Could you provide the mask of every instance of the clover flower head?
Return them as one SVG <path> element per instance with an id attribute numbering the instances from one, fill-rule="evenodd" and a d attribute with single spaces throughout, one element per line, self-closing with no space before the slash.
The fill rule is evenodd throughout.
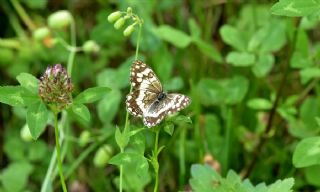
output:
<path id="1" fill-rule="evenodd" d="M 72 101 L 72 95 L 71 95 L 73 88 L 70 77 L 69 77 L 65 68 L 60 64 L 57 64 L 53 66 L 48 66 L 45 72 L 41 78 L 40 77 L 39 91 L 39 95 L 43 101 L 49 105 L 54 107 L 60 111 L 66 108 Z"/>

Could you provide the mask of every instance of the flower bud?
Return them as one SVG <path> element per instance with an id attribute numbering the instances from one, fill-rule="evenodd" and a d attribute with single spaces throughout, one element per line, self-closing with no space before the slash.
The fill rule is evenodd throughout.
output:
<path id="1" fill-rule="evenodd" d="M 21 130 L 20 132 L 20 136 L 22 139 L 23 140 L 27 142 L 29 142 L 33 140 L 33 139 L 28 126 L 26 123 Z"/>
<path id="2" fill-rule="evenodd" d="M 99 45 L 94 41 L 92 40 L 88 40 L 90 41 L 86 41 L 83 45 L 82 48 L 85 53 L 89 53 L 98 52 L 100 49 Z"/>
<path id="3" fill-rule="evenodd" d="M 132 14 L 132 9 L 133 8 L 129 7 L 127 9 L 127 14 L 130 15 Z"/>
<path id="4" fill-rule="evenodd" d="M 120 29 L 125 23 L 125 19 L 121 17 L 122 18 L 120 18 L 116 21 L 114 25 L 115 29 Z"/>
<path id="5" fill-rule="evenodd" d="M 46 27 L 42 27 L 37 29 L 33 32 L 33 36 L 36 40 L 40 40 L 40 41 L 44 39 L 50 35 L 50 32 L 48 28 Z"/>
<path id="6" fill-rule="evenodd" d="M 48 19 L 48 24 L 51 28 L 55 29 L 59 29 L 67 27 L 72 22 L 73 18 L 70 12 L 65 10 L 60 10 L 62 11 L 58 11 L 50 15 Z"/>
<path id="7" fill-rule="evenodd" d="M 79 140 L 79 144 L 82 148 L 83 147 L 88 144 L 88 143 L 90 139 L 90 132 L 88 131 L 83 131 L 80 135 Z"/>
<path id="8" fill-rule="evenodd" d="M 111 23 L 116 21 L 117 20 L 121 17 L 121 12 L 119 11 L 118 11 L 111 13 L 108 17 L 108 21 Z"/>
<path id="9" fill-rule="evenodd" d="M 57 64 L 52 67 L 48 67 L 43 75 L 40 79 L 39 88 L 39 95 L 44 102 L 53 107 L 55 107 L 55 109 L 62 110 L 66 108 L 72 101 L 72 95 L 71 95 L 73 88 L 70 77 L 68 75 L 66 69 L 61 66 L 61 64 Z"/>
<path id="10" fill-rule="evenodd" d="M 123 35 L 126 36 L 130 36 L 134 30 L 134 28 L 135 30 L 134 25 L 132 25 L 128 26 L 123 32 Z"/>
<path id="11" fill-rule="evenodd" d="M 94 160 L 94 165 L 97 167 L 104 167 L 108 162 L 111 157 L 112 157 L 113 151 L 112 147 L 109 145 L 105 145 L 101 147 L 100 147 L 95 154 L 94 158 L 93 162 Z"/>

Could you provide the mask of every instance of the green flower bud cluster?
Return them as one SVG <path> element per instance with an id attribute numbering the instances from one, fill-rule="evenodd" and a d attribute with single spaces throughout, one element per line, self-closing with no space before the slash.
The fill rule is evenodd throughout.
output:
<path id="1" fill-rule="evenodd" d="M 131 7 L 128 7 L 126 12 L 117 11 L 112 13 L 108 16 L 108 21 L 111 23 L 115 22 L 114 23 L 114 28 L 117 29 L 121 29 L 125 24 L 126 20 L 130 19 L 134 22 L 133 23 L 129 25 L 124 29 L 123 34 L 125 36 L 129 36 L 134 32 L 136 24 L 140 25 L 143 23 L 142 19 L 141 19 L 135 14 L 133 12 Z"/>
<path id="2" fill-rule="evenodd" d="M 68 75 L 66 69 L 61 66 L 61 64 L 57 64 L 52 67 L 48 67 L 43 75 L 40 79 L 39 88 L 39 95 L 44 102 L 50 106 L 55 108 L 55 110 L 59 110 L 60 111 L 66 108 L 72 101 L 72 95 L 71 95 L 73 88 L 70 77 Z"/>

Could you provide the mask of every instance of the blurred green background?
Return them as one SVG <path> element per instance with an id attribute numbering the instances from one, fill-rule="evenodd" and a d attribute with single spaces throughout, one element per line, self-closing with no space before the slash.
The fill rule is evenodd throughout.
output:
<path id="1" fill-rule="evenodd" d="M 76 53 L 72 73 L 72 81 L 74 85 L 74 95 L 89 87 L 104 86 L 112 88 L 101 101 L 88 105 L 91 115 L 91 121 L 87 122 L 70 115 L 67 120 L 66 144 L 63 149 L 64 161 L 69 191 L 117 191 L 119 171 L 116 166 L 97 163 L 95 159 L 101 148 L 106 145 L 110 150 L 107 154 L 106 161 L 119 151 L 114 138 L 115 128 L 124 126 L 126 112 L 125 105 L 125 96 L 129 91 L 129 68 L 134 59 L 137 37 L 137 28 L 130 37 L 124 37 L 122 33 L 124 28 L 117 30 L 106 20 L 109 14 L 118 10 L 125 11 L 129 5 L 138 16 L 144 21 L 142 30 L 139 57 L 153 68 L 167 91 L 183 93 L 192 97 L 192 104 L 181 113 L 190 117 L 193 124 L 183 125 L 177 123 L 172 136 L 162 131 L 160 137 L 160 144 L 166 146 L 160 156 L 160 191 L 174 191 L 190 189 L 191 165 L 198 163 L 206 163 L 225 176 L 229 170 L 233 170 L 241 176 L 248 177 L 253 184 L 264 182 L 268 184 L 280 179 L 294 177 L 296 191 L 316 191 L 320 186 L 320 165 L 314 165 L 306 168 L 296 169 L 292 162 L 293 151 L 299 140 L 312 136 L 319 135 L 319 122 L 320 108 L 318 79 L 320 75 L 318 62 L 320 55 L 318 17 L 289 18 L 272 15 L 270 9 L 274 1 L 233 1 L 215 0 L 199 1 L 177 0 L 122 0 L 118 1 L 88 0 L 51 1 L 47 0 L 5 0 L 0 2 L 0 85 L 17 85 L 16 76 L 23 72 L 29 73 L 39 78 L 49 65 L 60 63 L 66 67 L 69 53 L 61 43 L 57 43 L 57 36 L 70 43 L 69 28 L 51 29 L 46 22 L 51 13 L 61 10 L 68 10 L 75 18 L 77 46 L 81 48 L 87 40 L 93 40 L 99 48 L 92 52 L 80 51 Z M 16 107 L 0 104 L 0 191 L 12 192 L 19 191 L 39 191 L 47 171 L 54 148 L 54 131 L 51 123 L 38 140 L 32 141 L 26 136 L 26 108 Z M 146 177 L 139 177 L 134 167 L 125 171 L 125 190 L 130 191 L 152 191 L 152 167 Z M 149 154 L 153 145 L 153 135 L 146 131 L 131 139 L 129 150 L 137 149 Z M 51 33 L 43 39 L 37 38 L 36 30 L 47 26 Z M 89 143 L 81 144 L 84 131 L 88 131 L 91 135 Z M 56 176 L 50 191 L 60 191 L 59 180 Z M 132 127 L 142 127 L 141 119 L 131 118 Z M 97 137 L 105 137 L 104 142 L 97 142 Z M 170 133 L 170 127 L 165 130 Z M 82 154 L 83 158 L 77 162 Z"/>

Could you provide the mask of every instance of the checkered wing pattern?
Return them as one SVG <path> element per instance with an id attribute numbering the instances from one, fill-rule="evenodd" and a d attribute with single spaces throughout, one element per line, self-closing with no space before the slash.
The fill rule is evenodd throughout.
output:
<path id="1" fill-rule="evenodd" d="M 159 80 L 155 74 L 152 69 L 142 62 L 136 59 L 133 64 L 130 71 L 130 79 L 132 87 L 132 92 L 127 95 L 126 102 L 127 110 L 133 115 L 138 117 L 142 117 L 144 124 L 148 127 L 152 127 L 158 124 L 163 120 L 166 115 L 174 113 L 184 108 L 190 104 L 191 100 L 190 98 L 184 95 L 180 94 L 164 94 L 162 86 Z M 158 99 L 158 95 L 162 93 L 165 95 L 164 99 Z"/>
<path id="2" fill-rule="evenodd" d="M 180 94 L 167 94 L 166 98 L 162 101 L 153 103 L 150 107 L 148 111 L 144 116 L 143 120 L 144 124 L 148 127 L 152 127 L 158 124 L 163 120 L 166 115 L 169 115 L 179 111 L 183 109 L 188 106 L 191 102 L 190 98 L 184 95 Z"/>
<path id="3" fill-rule="evenodd" d="M 162 86 L 159 80 L 151 68 L 141 61 L 137 60 L 133 62 L 130 72 L 130 80 L 132 87 L 132 92 L 127 95 L 126 102 L 127 109 L 132 115 L 140 117 L 147 113 L 148 109 L 151 105 L 157 98 L 158 94 L 162 92 Z"/>

